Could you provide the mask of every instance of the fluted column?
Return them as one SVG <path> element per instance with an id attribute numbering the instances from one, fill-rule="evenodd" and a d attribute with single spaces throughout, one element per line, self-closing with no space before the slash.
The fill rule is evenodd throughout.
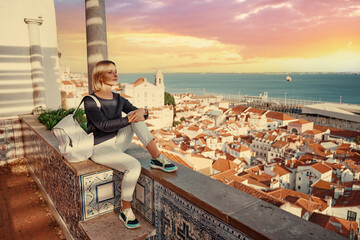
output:
<path id="1" fill-rule="evenodd" d="M 34 107 L 40 106 L 45 107 L 45 81 L 44 77 L 43 58 L 41 47 L 39 27 L 42 24 L 43 20 L 41 17 L 33 19 L 34 18 L 25 18 L 24 20 L 26 24 L 28 24 L 29 35 L 30 51 L 31 72 L 33 92 L 33 101 Z"/>
<path id="2" fill-rule="evenodd" d="M 106 26 L 105 1 L 106 0 L 85 0 L 86 14 L 86 25 L 87 47 L 87 53 L 88 73 L 89 89 L 89 93 L 93 92 L 92 91 L 92 87 L 91 76 L 94 65 L 99 61 L 108 59 L 107 43 Z"/>

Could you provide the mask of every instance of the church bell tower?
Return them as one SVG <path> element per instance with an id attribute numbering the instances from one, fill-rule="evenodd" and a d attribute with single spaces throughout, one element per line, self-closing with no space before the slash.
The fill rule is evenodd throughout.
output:
<path id="1" fill-rule="evenodd" d="M 164 79 L 163 75 L 160 70 L 157 70 L 155 76 L 155 84 L 156 86 L 163 85 L 164 85 Z"/>

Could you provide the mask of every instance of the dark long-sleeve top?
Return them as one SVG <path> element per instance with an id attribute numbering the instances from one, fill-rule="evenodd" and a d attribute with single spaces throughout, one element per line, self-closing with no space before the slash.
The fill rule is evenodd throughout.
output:
<path id="1" fill-rule="evenodd" d="M 100 143 L 110 139 L 116 136 L 118 130 L 127 126 L 131 124 L 127 116 L 123 117 L 122 112 L 127 114 L 132 111 L 139 109 L 134 106 L 125 98 L 120 96 L 121 95 L 113 92 L 113 99 L 103 99 L 98 97 L 93 93 L 91 94 L 99 100 L 101 105 L 101 109 L 97 106 L 95 101 L 90 97 L 85 97 L 84 102 L 85 111 L 87 119 L 87 123 L 88 133 L 93 132 L 94 136 L 94 146 Z M 148 114 L 144 116 L 146 120 L 148 118 Z"/>

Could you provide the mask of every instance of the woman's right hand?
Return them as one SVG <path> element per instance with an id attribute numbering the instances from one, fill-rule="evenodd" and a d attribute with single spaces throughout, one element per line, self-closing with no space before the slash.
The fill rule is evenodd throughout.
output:
<path id="1" fill-rule="evenodd" d="M 142 109 L 138 109 L 134 111 L 129 114 L 128 117 L 129 122 L 132 123 L 141 121 L 145 121 L 144 115 Z"/>

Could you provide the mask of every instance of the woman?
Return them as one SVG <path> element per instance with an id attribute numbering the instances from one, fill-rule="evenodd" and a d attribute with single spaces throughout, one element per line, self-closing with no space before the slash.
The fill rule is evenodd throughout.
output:
<path id="1" fill-rule="evenodd" d="M 85 111 L 87 118 L 87 122 L 88 132 L 93 132 L 94 136 L 94 151 L 91 158 L 94 162 L 104 165 L 122 172 L 124 172 L 121 191 L 122 207 L 119 218 L 122 220 L 127 228 L 135 228 L 141 226 L 133 213 L 131 207 L 131 201 L 136 184 L 141 171 L 141 166 L 138 160 L 124 152 L 130 145 L 134 132 L 152 156 L 150 164 L 152 168 L 157 168 L 167 172 L 171 172 L 176 171 L 177 167 L 166 159 L 159 151 L 155 144 L 154 139 L 147 127 L 144 121 L 148 118 L 148 110 L 141 108 L 139 109 L 134 106 L 126 99 L 111 91 L 112 86 L 117 85 L 117 70 L 114 62 L 106 60 L 97 63 L 94 68 L 92 74 L 92 82 L 94 93 L 92 93 L 102 104 L 100 109 L 92 98 L 86 97 L 84 101 Z M 128 116 L 122 116 L 123 111 Z"/>

